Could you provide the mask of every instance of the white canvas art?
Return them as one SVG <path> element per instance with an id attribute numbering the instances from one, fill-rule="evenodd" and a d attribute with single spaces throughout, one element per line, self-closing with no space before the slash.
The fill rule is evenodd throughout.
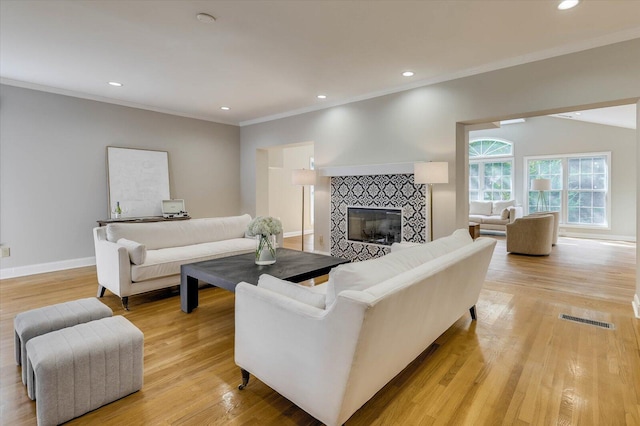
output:
<path id="1" fill-rule="evenodd" d="M 168 159 L 168 153 L 164 151 L 159 151 L 112 147 L 107 147 L 107 163 L 109 188 L 108 201 L 110 218 L 113 214 L 118 201 L 122 210 L 122 217 L 133 217 L 162 216 L 162 200 L 170 199 Z"/>

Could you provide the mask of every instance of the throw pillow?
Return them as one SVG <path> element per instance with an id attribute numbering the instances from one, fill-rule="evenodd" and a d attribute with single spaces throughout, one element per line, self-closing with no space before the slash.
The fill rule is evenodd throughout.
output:
<path id="1" fill-rule="evenodd" d="M 491 215 L 492 209 L 492 201 L 470 201 L 469 214 L 476 215 Z"/>
<path id="2" fill-rule="evenodd" d="M 325 296 L 324 294 L 312 291 L 311 288 L 307 287 L 288 281 L 277 278 L 267 274 L 262 274 L 258 280 L 258 287 L 273 291 L 282 295 L 298 301 L 305 304 L 321 309 L 325 309 Z"/>
<path id="3" fill-rule="evenodd" d="M 503 211 L 503 209 L 510 207 L 515 206 L 515 200 L 509 200 L 507 201 L 493 201 L 493 206 L 492 211 L 494 215 L 496 215 Z"/>
<path id="4" fill-rule="evenodd" d="M 137 242 L 122 238 L 116 241 L 120 245 L 126 247 L 130 258 L 131 263 L 136 265 L 140 265 L 144 263 L 146 259 L 146 246 Z"/>
<path id="5" fill-rule="evenodd" d="M 501 215 L 501 220 L 505 220 L 509 219 L 510 215 L 510 209 L 508 208 L 506 208 L 502 210 Z"/>

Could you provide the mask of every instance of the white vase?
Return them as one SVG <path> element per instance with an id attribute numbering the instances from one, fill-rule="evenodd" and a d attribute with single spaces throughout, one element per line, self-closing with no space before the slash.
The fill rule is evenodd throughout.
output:
<path id="1" fill-rule="evenodd" d="M 276 240 L 275 235 L 257 235 L 256 240 L 255 263 L 258 265 L 270 265 L 276 263 Z"/>

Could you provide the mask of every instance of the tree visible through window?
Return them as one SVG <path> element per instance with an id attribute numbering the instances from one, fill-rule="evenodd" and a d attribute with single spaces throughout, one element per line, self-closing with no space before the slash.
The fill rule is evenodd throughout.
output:
<path id="1" fill-rule="evenodd" d="M 551 191 L 546 191 L 544 195 L 548 202 L 550 211 L 559 211 L 561 215 L 561 222 L 572 225 L 603 226 L 608 226 L 608 205 L 609 173 L 610 153 L 601 154 L 578 154 L 563 156 L 526 159 L 528 170 L 527 182 L 528 186 L 528 209 L 529 213 L 537 211 L 538 191 L 531 191 L 531 180 L 539 178 L 551 179 Z"/>
<path id="2" fill-rule="evenodd" d="M 513 175 L 513 146 L 510 142 L 493 139 L 480 139 L 469 142 L 469 155 L 470 159 L 469 170 L 469 200 L 507 200 L 512 199 Z"/>

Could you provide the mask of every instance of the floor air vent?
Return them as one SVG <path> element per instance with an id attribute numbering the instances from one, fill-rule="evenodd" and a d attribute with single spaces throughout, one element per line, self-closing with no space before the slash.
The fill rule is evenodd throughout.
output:
<path id="1" fill-rule="evenodd" d="M 608 329 L 612 330 L 615 329 L 615 325 L 611 323 L 596 321 L 588 319 L 573 316 L 565 314 L 560 314 L 559 317 L 561 319 L 567 320 L 595 326 L 602 328 Z"/>

